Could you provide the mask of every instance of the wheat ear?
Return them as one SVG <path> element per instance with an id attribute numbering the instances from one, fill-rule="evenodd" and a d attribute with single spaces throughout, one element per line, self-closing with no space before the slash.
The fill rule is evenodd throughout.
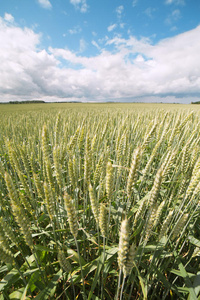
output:
<path id="1" fill-rule="evenodd" d="M 66 193 L 64 195 L 64 199 L 65 207 L 67 212 L 69 225 L 70 229 L 71 232 L 75 239 L 77 237 L 78 233 L 78 226 L 77 217 L 75 209 L 75 207 L 72 202 L 72 198 Z"/>
<path id="2" fill-rule="evenodd" d="M 97 224 L 99 224 L 99 204 L 95 195 L 94 190 L 91 184 L 89 184 L 89 193 L 91 204 L 92 211 Z"/>
<path id="3" fill-rule="evenodd" d="M 107 164 L 106 175 L 106 191 L 107 197 L 109 201 L 111 200 L 111 196 L 113 192 L 114 175 L 114 170 L 111 162 L 109 160 Z"/>
<path id="4" fill-rule="evenodd" d="M 106 237 L 107 233 L 107 210 L 104 204 L 102 203 L 101 202 L 100 207 L 99 223 L 99 226 L 103 237 Z"/>
<path id="5" fill-rule="evenodd" d="M 4 263 L 8 263 L 12 264 L 13 262 L 14 257 L 13 256 L 10 250 L 6 249 L 0 244 L 0 260 L 4 262 Z"/>
<path id="6" fill-rule="evenodd" d="M 134 264 L 134 259 L 136 255 L 136 248 L 135 244 L 132 244 L 129 249 L 127 257 L 127 259 L 123 268 L 123 272 L 125 277 L 129 275 L 130 274 Z"/>
<path id="7" fill-rule="evenodd" d="M 118 264 L 120 269 L 122 269 L 126 267 L 126 264 L 129 247 L 129 227 L 128 220 L 127 218 L 122 221 L 121 226 L 119 237 L 119 241 L 118 256 Z"/>
<path id="8" fill-rule="evenodd" d="M 61 267 L 65 272 L 70 273 L 71 271 L 71 266 L 69 260 L 66 259 L 65 255 L 61 249 L 59 249 L 58 252 L 58 260 Z"/>
<path id="9" fill-rule="evenodd" d="M 140 156 L 140 147 L 139 147 L 134 151 L 133 158 L 130 169 L 127 182 L 127 193 L 128 197 L 130 196 L 132 191 L 132 187 L 134 184 L 136 180 L 137 176 L 137 169 L 139 164 Z"/>
<path id="10" fill-rule="evenodd" d="M 180 234 L 183 229 L 183 227 L 184 227 L 189 215 L 190 214 L 183 214 L 178 221 L 173 230 L 171 238 L 173 240 Z"/>

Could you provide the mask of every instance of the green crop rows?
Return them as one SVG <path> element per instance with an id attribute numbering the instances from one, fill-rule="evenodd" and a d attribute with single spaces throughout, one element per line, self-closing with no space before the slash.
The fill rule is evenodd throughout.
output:
<path id="1" fill-rule="evenodd" d="M 38 104 L 0 105 L 0 130 L 0 299 L 96 299 L 200 299 L 200 111 L 197 105 L 125 104 L 57 104 Z"/>

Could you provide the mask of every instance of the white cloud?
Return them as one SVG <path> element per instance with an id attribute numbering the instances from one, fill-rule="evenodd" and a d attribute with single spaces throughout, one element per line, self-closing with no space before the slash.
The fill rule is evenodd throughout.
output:
<path id="1" fill-rule="evenodd" d="M 5 21 L 12 23 L 14 22 L 14 18 L 11 14 L 5 13 L 4 18 Z"/>
<path id="2" fill-rule="evenodd" d="M 88 11 L 89 7 L 86 0 L 70 0 L 70 3 L 74 5 L 76 9 L 78 9 L 81 11 L 79 12 L 86 13 Z"/>
<path id="3" fill-rule="evenodd" d="M 174 31 L 178 30 L 177 29 L 177 28 L 178 27 L 174 26 L 169 30 Z"/>
<path id="4" fill-rule="evenodd" d="M 68 30 L 68 32 L 72 35 L 77 34 L 82 32 L 82 28 L 80 26 L 76 26 L 73 28 Z"/>
<path id="5" fill-rule="evenodd" d="M 170 25 L 171 25 L 175 22 L 179 20 L 181 17 L 181 13 L 179 9 L 175 9 L 175 11 L 174 9 L 170 15 L 168 15 L 168 16 L 165 20 L 165 24 Z"/>
<path id="6" fill-rule="evenodd" d="M 97 48 L 99 51 L 101 49 L 97 42 L 93 40 L 92 42 L 91 42 L 93 46 Z"/>
<path id="7" fill-rule="evenodd" d="M 118 18 L 120 18 L 123 11 L 124 11 L 124 7 L 125 6 L 121 5 L 117 7 L 116 10 L 116 11 Z"/>
<path id="8" fill-rule="evenodd" d="M 153 17 L 153 13 L 157 10 L 154 8 L 148 7 L 144 12 L 148 17 L 152 19 Z"/>
<path id="9" fill-rule="evenodd" d="M 132 5 L 134 7 L 137 5 L 138 1 L 139 0 L 133 0 Z"/>
<path id="10" fill-rule="evenodd" d="M 109 26 L 108 26 L 107 30 L 109 31 L 107 32 L 110 32 L 114 30 L 117 26 L 117 24 L 113 24 Z"/>
<path id="11" fill-rule="evenodd" d="M 117 37 L 110 39 L 106 38 L 103 44 L 92 42 L 95 47 L 101 47 L 100 53 L 96 56 L 86 57 L 81 52 L 75 53 L 67 49 L 50 48 L 41 50 L 41 36 L 28 28 L 20 28 L 0 17 L 0 38 L 1 42 L 0 53 L 0 101 L 35 99 L 51 100 L 68 99 L 72 100 L 79 99 L 84 100 L 123 99 L 160 99 L 173 102 L 184 101 L 189 102 L 200 96 L 200 67 L 199 63 L 200 44 L 199 40 L 200 26 L 171 38 L 161 40 L 158 44 L 152 45 L 149 39 L 145 38 L 139 40 L 131 35 L 128 39 Z M 83 38 L 80 42 L 80 50 L 83 51 L 87 45 Z"/>
<path id="12" fill-rule="evenodd" d="M 38 0 L 38 2 L 41 6 L 42 7 L 46 9 L 51 9 L 52 7 L 52 6 L 49 0 Z"/>
<path id="13" fill-rule="evenodd" d="M 87 47 L 87 44 L 85 40 L 84 39 L 80 39 L 80 40 L 79 44 L 80 42 L 79 51 L 81 53 L 85 51 Z"/>
<path id="14" fill-rule="evenodd" d="M 172 12 L 172 17 L 175 21 L 179 19 L 181 16 L 180 10 L 177 9 Z"/>
<path id="15" fill-rule="evenodd" d="M 185 0 L 166 0 L 165 3 L 169 5 L 171 4 L 180 5 L 182 6 L 185 5 Z"/>

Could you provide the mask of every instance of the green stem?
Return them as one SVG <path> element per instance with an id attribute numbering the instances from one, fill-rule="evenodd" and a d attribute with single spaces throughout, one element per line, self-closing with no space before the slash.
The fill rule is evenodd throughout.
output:
<path id="1" fill-rule="evenodd" d="M 81 271 L 82 282 L 83 286 L 83 299 L 86 300 L 86 295 L 85 288 L 84 279 L 81 260 L 79 249 L 78 243 L 76 238 L 74 237 L 77 250 L 79 259 L 79 263 Z"/>
<path id="2" fill-rule="evenodd" d="M 75 290 L 73 279 L 71 273 L 70 274 L 70 278 L 72 286 L 73 293 L 74 297 L 74 300 L 76 299 L 76 295 Z"/>
<path id="3" fill-rule="evenodd" d="M 26 287 L 27 283 L 27 282 L 23 275 L 23 274 L 20 270 L 20 268 L 17 262 L 18 261 L 15 261 L 15 265 L 23 281 Z"/>
<path id="4" fill-rule="evenodd" d="M 122 269 L 120 269 L 119 277 L 118 280 L 118 284 L 117 293 L 115 299 L 116 300 L 118 300 L 120 288 L 121 281 Z"/>
<path id="5" fill-rule="evenodd" d="M 103 280 L 104 282 L 104 270 L 105 256 L 105 237 L 103 237 L 103 258 L 102 273 L 102 277 L 101 292 L 101 299 L 103 299 L 104 287 Z"/>
<path id="6" fill-rule="evenodd" d="M 122 298 L 123 296 L 123 291 L 125 282 L 125 278 L 126 278 L 124 275 L 121 289 L 120 298 L 120 300 L 124 299 Z"/>

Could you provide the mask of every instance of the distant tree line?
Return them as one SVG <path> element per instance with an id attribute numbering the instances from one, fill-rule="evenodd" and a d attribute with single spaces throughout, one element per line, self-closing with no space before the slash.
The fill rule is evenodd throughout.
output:
<path id="1" fill-rule="evenodd" d="M 40 103 L 83 103 L 80 101 L 61 101 L 47 102 L 40 100 L 29 100 L 25 101 L 14 101 L 4 102 L 0 102 L 0 104 L 25 104 Z"/>
<path id="2" fill-rule="evenodd" d="M 27 100 L 25 101 L 10 101 L 7 103 L 12 104 L 24 104 L 39 103 L 45 103 L 45 101 L 39 100 Z"/>
<path id="3" fill-rule="evenodd" d="M 191 102 L 191 104 L 200 104 L 200 101 L 195 101 L 197 102 Z"/>

